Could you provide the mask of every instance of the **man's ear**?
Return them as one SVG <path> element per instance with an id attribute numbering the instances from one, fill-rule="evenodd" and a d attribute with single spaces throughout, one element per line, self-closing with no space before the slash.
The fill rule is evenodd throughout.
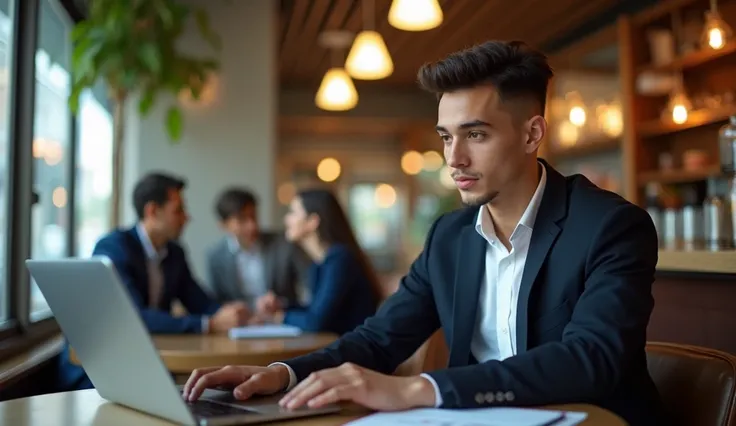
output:
<path id="1" fill-rule="evenodd" d="M 525 150 L 527 153 L 531 153 L 537 150 L 541 144 L 546 134 L 547 126 L 546 120 L 542 116 L 538 115 L 531 118 L 527 123 L 527 135 L 525 143 Z"/>

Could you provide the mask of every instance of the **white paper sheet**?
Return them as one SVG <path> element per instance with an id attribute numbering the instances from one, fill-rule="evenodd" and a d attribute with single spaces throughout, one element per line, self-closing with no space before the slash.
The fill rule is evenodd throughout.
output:
<path id="1" fill-rule="evenodd" d="M 418 409 L 399 412 L 387 412 L 374 414 L 346 424 L 346 426 L 389 426 L 393 425 L 408 426 L 553 426 L 574 426 L 586 419 L 588 413 L 580 412 L 566 412 L 547 410 L 500 407 L 496 408 L 489 408 L 458 410 L 436 409 Z"/>
<path id="2" fill-rule="evenodd" d="M 295 337 L 302 334 L 302 330 L 297 327 L 285 325 L 260 325 L 256 326 L 249 326 L 229 329 L 229 335 L 230 339 L 267 338 L 290 337 Z"/>

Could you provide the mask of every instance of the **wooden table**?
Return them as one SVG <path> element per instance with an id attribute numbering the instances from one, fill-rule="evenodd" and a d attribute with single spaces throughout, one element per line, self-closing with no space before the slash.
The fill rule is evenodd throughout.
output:
<path id="1" fill-rule="evenodd" d="M 306 334 L 298 337 L 288 338 L 246 339 L 231 340 L 228 336 L 223 334 L 201 335 L 153 335 L 154 344 L 159 350 L 160 356 L 170 372 L 181 375 L 188 375 L 195 369 L 204 367 L 232 365 L 253 365 L 260 366 L 302 355 L 323 348 L 337 339 L 337 335 L 326 333 Z M 80 364 L 72 349 L 70 353 L 70 360 L 76 364 Z"/>
<path id="2" fill-rule="evenodd" d="M 118 405 L 102 399 L 95 390 L 84 390 L 23 398 L 0 403 L 0 424 L 16 426 L 142 426 L 168 426 L 170 423 Z M 297 419 L 291 421 L 268 423 L 272 425 L 295 426 L 337 426 L 369 414 L 365 409 L 350 407 L 340 414 Z M 574 404 L 550 407 L 572 411 L 586 411 L 589 417 L 581 424 L 589 426 L 626 426 L 625 422 L 617 416 L 599 407 L 581 404 Z"/>

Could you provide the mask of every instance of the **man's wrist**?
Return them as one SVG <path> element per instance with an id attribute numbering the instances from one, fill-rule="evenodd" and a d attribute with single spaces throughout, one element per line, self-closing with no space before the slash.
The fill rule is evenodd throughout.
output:
<path id="1" fill-rule="evenodd" d="M 284 385 L 281 387 L 281 391 L 287 390 L 291 381 L 291 375 L 289 369 L 284 364 L 280 363 L 274 363 L 270 365 L 267 368 L 272 369 L 278 373 L 281 379 L 280 382 Z"/>
<path id="2" fill-rule="evenodd" d="M 408 383 L 404 388 L 405 390 L 405 398 L 411 408 L 435 407 L 436 403 L 436 392 L 434 387 L 430 381 L 424 377 L 420 376 L 407 377 Z"/>

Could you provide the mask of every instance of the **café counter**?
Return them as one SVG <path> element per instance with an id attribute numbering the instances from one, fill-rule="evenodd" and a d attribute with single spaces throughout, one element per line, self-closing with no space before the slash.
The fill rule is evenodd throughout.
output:
<path id="1" fill-rule="evenodd" d="M 736 354 L 736 333 L 732 333 L 736 326 L 736 251 L 669 251 L 661 250 L 659 254 L 656 277 L 653 285 L 654 307 L 649 326 L 647 340 L 652 341 L 664 341 L 710 347 Z"/>

